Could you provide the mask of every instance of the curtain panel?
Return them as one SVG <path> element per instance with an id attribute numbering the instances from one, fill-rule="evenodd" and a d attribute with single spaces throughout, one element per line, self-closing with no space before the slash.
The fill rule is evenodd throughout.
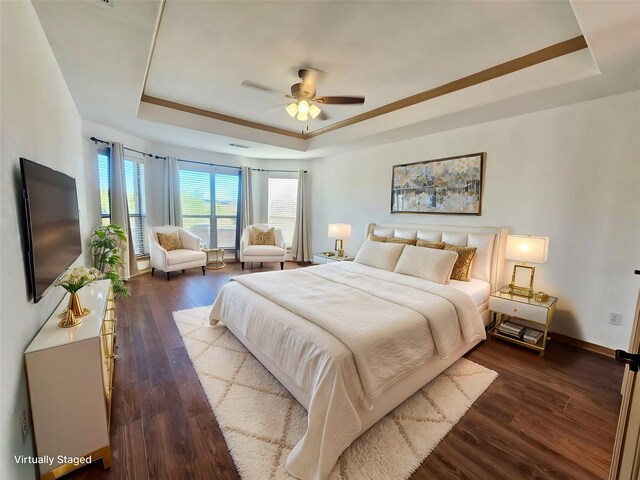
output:
<path id="1" fill-rule="evenodd" d="M 180 199 L 180 183 L 178 161 L 176 157 L 167 156 L 165 165 L 164 206 L 164 221 L 165 225 L 171 225 L 182 226 L 183 220 Z"/>
<path id="2" fill-rule="evenodd" d="M 111 142 L 109 151 L 110 159 L 109 163 L 110 173 L 110 201 L 111 223 L 120 225 L 124 230 L 127 237 L 127 244 L 123 253 L 122 258 L 124 264 L 119 272 L 120 276 L 125 280 L 138 274 L 137 264 L 131 236 L 131 228 L 129 218 L 129 213 L 126 186 L 124 162 L 124 150 L 121 143 Z"/>
<path id="3" fill-rule="evenodd" d="M 310 206 L 308 205 L 306 180 L 307 178 L 303 169 L 300 169 L 298 175 L 297 204 L 294 230 L 291 253 L 293 259 L 299 262 L 312 260 L 312 256 L 309 231 L 310 219 Z"/>

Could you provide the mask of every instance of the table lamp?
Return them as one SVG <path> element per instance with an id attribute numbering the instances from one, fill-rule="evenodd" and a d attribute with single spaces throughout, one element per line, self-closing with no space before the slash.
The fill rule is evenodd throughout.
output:
<path id="1" fill-rule="evenodd" d="M 335 249 L 338 257 L 344 257 L 343 239 L 350 238 L 351 234 L 351 225 L 349 224 L 335 223 L 337 224 L 329 224 L 328 229 L 328 237 L 332 238 L 336 238 L 335 243 Z"/>
<path id="2" fill-rule="evenodd" d="M 549 237 L 540 237 L 517 235 L 508 235 L 507 238 L 505 260 L 514 260 L 523 263 L 514 265 L 511 283 L 509 285 L 509 293 L 516 295 L 527 297 L 532 297 L 535 271 L 535 266 L 527 265 L 527 262 L 540 264 L 546 262 L 548 253 Z"/>

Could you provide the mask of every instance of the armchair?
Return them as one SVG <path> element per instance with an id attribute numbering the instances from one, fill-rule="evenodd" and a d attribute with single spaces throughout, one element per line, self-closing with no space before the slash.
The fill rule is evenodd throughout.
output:
<path id="1" fill-rule="evenodd" d="M 168 282 L 170 279 L 170 273 L 177 270 L 182 270 L 183 273 L 185 269 L 201 266 L 203 275 L 206 273 L 206 254 L 200 248 L 200 239 L 186 230 L 180 227 L 168 225 L 168 226 L 146 228 L 149 241 L 149 247 L 151 271 L 152 277 L 156 269 L 164 271 Z M 160 244 L 157 237 L 157 233 L 171 233 L 176 231 L 177 229 L 183 248 L 169 251 L 165 250 Z"/>
<path id="2" fill-rule="evenodd" d="M 250 245 L 251 226 L 266 230 L 271 226 L 264 224 L 248 225 L 244 230 L 241 238 L 240 247 L 240 263 L 243 270 L 245 262 L 260 262 L 262 267 L 262 262 L 279 262 L 282 270 L 284 269 L 285 255 L 285 251 L 286 247 L 284 238 L 281 230 L 274 227 L 275 245 Z"/>

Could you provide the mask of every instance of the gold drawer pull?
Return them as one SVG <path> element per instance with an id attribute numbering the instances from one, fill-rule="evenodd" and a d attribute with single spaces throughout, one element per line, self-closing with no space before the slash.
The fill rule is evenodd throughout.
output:
<path id="1" fill-rule="evenodd" d="M 515 308 L 514 307 L 513 312 L 517 312 L 517 308 Z"/>

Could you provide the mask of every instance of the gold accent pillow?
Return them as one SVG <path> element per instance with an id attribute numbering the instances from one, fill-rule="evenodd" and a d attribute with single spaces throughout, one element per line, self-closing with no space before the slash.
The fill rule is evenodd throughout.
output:
<path id="1" fill-rule="evenodd" d="M 183 248 L 179 235 L 177 231 L 170 233 L 162 233 L 158 232 L 157 235 L 158 241 L 161 247 L 168 251 L 175 250 Z"/>
<path id="2" fill-rule="evenodd" d="M 274 226 L 266 230 L 261 230 L 255 227 L 252 227 L 253 233 L 253 245 L 275 245 Z"/>
<path id="3" fill-rule="evenodd" d="M 408 239 L 393 237 L 387 237 L 386 242 L 389 243 L 394 243 L 408 245 L 416 245 L 416 240 L 414 239 Z"/>
<path id="4" fill-rule="evenodd" d="M 445 243 L 443 242 L 435 242 L 423 240 L 421 239 L 417 239 L 416 242 L 416 246 L 420 247 L 424 247 L 442 250 L 443 248 L 444 250 Z"/>
<path id="5" fill-rule="evenodd" d="M 454 252 L 458 253 L 458 257 L 453 268 L 450 278 L 454 280 L 470 281 L 470 275 L 471 265 L 477 249 L 476 247 L 465 247 L 457 246 L 445 243 L 444 246 L 444 250 L 454 251 Z"/>
<path id="6" fill-rule="evenodd" d="M 368 240 L 378 242 L 387 242 L 387 237 L 380 236 L 373 234 L 375 233 L 370 233 L 368 239 Z"/>

